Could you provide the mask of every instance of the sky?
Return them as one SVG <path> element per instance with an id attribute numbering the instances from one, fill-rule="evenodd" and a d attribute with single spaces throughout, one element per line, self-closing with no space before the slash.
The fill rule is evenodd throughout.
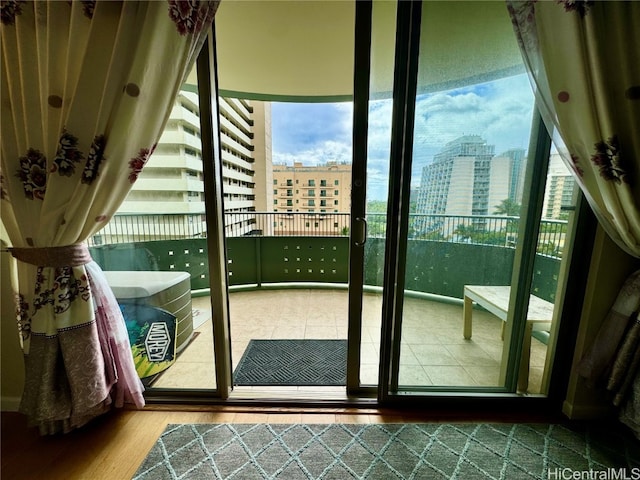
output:
<path id="1" fill-rule="evenodd" d="M 422 168 L 430 162 L 446 143 L 462 135 L 479 135 L 495 147 L 496 155 L 511 148 L 527 148 L 534 100 L 526 73 L 487 83 L 436 93 L 419 95 L 416 101 L 416 112 L 412 177 L 412 188 L 419 186 Z M 331 161 L 352 163 L 352 116 L 353 110 L 351 102 L 320 104 L 275 103 L 272 106 L 272 156 L 274 164 L 301 162 L 305 165 L 316 165 Z M 369 111 L 367 196 L 369 200 L 381 200 L 386 198 L 387 188 L 392 105 L 390 99 L 371 102 Z"/>

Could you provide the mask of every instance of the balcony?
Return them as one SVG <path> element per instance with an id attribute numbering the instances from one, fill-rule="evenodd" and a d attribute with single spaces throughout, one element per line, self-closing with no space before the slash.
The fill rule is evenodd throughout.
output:
<path id="1" fill-rule="evenodd" d="M 405 303 L 406 312 L 403 318 L 403 360 L 399 381 L 404 385 L 450 385 L 491 386 L 497 384 L 502 351 L 501 322 L 488 312 L 474 312 L 474 337 L 469 342 L 462 339 L 461 322 L 442 327 L 442 319 L 462 319 L 462 308 L 458 305 L 418 298 L 408 297 Z M 234 370 L 251 339 L 345 339 L 347 335 L 347 291 L 343 289 L 328 290 L 315 288 L 297 289 L 230 291 L 229 306 L 231 314 L 232 364 Z M 196 330 L 199 334 L 175 363 L 153 386 L 160 388 L 215 388 L 213 352 L 211 348 L 213 341 L 209 297 L 193 298 L 194 311 L 198 312 L 195 318 L 205 320 Z M 363 385 L 377 384 L 380 329 L 381 295 L 366 292 L 363 298 L 363 319 L 360 378 Z M 530 366 L 529 393 L 539 393 L 545 366 L 546 347 L 544 343 L 534 340 L 532 344 Z M 344 394 L 344 387 L 298 387 L 277 387 L 277 394 L 306 396 L 310 394 L 339 397 Z M 257 387 L 235 387 L 237 395 L 251 395 L 264 389 Z M 432 336 L 428 343 L 419 343 L 427 335 Z"/>
<path id="2" fill-rule="evenodd" d="M 227 147 L 242 155 L 246 158 L 252 158 L 253 156 L 252 152 L 253 148 L 252 146 L 248 147 L 244 144 L 239 141 L 241 140 L 231 137 L 229 133 L 227 133 L 227 137 L 225 141 L 227 145 Z"/>
<path id="3" fill-rule="evenodd" d="M 188 146 L 197 151 L 200 151 L 202 147 L 201 142 L 199 138 L 184 131 L 180 130 L 165 130 L 161 136 L 160 143 L 169 144 L 180 145 L 184 145 Z"/>
<path id="4" fill-rule="evenodd" d="M 236 137 L 248 143 L 249 143 L 253 137 L 253 133 L 244 130 L 240 128 L 228 119 L 221 115 L 220 118 L 220 125 Z"/>
<path id="5" fill-rule="evenodd" d="M 252 167 L 253 159 L 250 157 L 245 157 L 246 159 L 241 158 L 237 153 L 233 153 L 224 146 L 222 150 L 222 158 L 223 162 L 230 165 L 234 165 L 244 169 L 247 171 L 253 171 L 253 165 Z"/>
<path id="6" fill-rule="evenodd" d="M 407 250 L 406 298 L 403 319 L 403 355 L 400 382 L 407 385 L 496 385 L 502 353 L 501 320 L 485 311 L 474 311 L 474 336 L 470 341 L 462 338 L 462 299 L 464 284 L 493 285 L 510 285 L 518 221 L 517 217 L 412 215 Z M 228 233 L 227 246 L 233 361 L 234 369 L 250 339 L 347 338 L 347 293 L 349 246 L 349 214 L 318 214 L 245 212 L 226 215 L 228 225 L 237 222 L 240 217 L 253 226 Z M 207 242 L 203 231 L 194 233 L 156 230 L 145 239 L 138 233 L 142 230 L 154 231 L 148 223 L 137 225 L 145 216 L 118 216 L 117 236 L 106 229 L 99 233 L 103 243 L 91 242 L 93 258 L 106 270 L 139 270 L 188 271 L 191 276 L 195 331 L 199 334 L 154 386 L 172 388 L 211 388 L 215 387 L 208 272 Z M 369 236 L 365 245 L 365 285 L 360 376 L 363 384 L 376 384 L 381 310 L 382 265 L 379 259 L 384 252 L 385 214 L 368 214 Z M 558 255 L 566 233 L 566 221 L 542 221 L 532 291 L 538 296 L 553 303 L 561 260 Z M 540 391 L 546 356 L 546 345 L 543 338 L 532 341 L 529 393 Z M 199 215 L 189 223 L 204 226 Z M 106 238 L 113 238 L 112 244 L 104 245 Z M 300 392 L 304 387 L 286 387 Z M 334 388 L 336 395 L 344 389 Z"/>
<path id="7" fill-rule="evenodd" d="M 195 129 L 200 130 L 200 120 L 198 115 L 192 112 L 181 106 L 173 106 L 170 117 L 173 120 L 179 120 L 185 123 Z"/>

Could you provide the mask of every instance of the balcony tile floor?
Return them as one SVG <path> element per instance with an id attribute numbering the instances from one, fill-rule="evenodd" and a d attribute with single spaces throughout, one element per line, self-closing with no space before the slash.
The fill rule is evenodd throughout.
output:
<path id="1" fill-rule="evenodd" d="M 488 312 L 475 309 L 473 313 L 473 338 L 466 341 L 462 335 L 462 305 L 453 304 L 407 297 L 404 306 L 404 321 L 401 350 L 400 384 L 410 386 L 492 386 L 498 383 L 503 343 L 500 338 L 501 321 Z M 304 289 L 264 290 L 229 293 L 230 305 L 233 368 L 235 368 L 251 339 L 347 339 L 348 294 L 346 290 Z M 208 389 L 215 388 L 213 351 L 213 339 L 209 297 L 193 297 L 194 321 L 198 334 L 179 356 L 175 364 L 162 374 L 152 386 L 167 388 L 189 388 Z M 378 294 L 364 294 L 361 358 L 361 383 L 373 384 L 377 381 L 382 299 Z M 234 395 L 245 396 L 309 394 L 340 397 L 344 395 L 344 387 L 235 387 Z M 546 355 L 546 345 L 532 338 L 529 386 L 529 393 L 540 393 Z"/>

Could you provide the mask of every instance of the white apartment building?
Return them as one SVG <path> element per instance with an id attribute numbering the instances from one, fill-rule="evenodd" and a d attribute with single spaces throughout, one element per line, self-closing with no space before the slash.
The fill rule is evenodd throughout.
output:
<path id="1" fill-rule="evenodd" d="M 204 236 L 206 232 L 204 194 L 203 166 L 197 89 L 186 86 L 179 93 L 172 108 L 169 119 L 154 152 L 139 175 L 130 192 L 114 217 L 94 240 L 98 242 L 109 243 L 151 240 L 159 238 L 183 238 Z"/>
<path id="2" fill-rule="evenodd" d="M 434 156 L 433 162 L 423 168 L 421 183 L 418 190 L 417 213 L 448 215 L 490 215 L 501 202 L 508 198 L 519 204 L 522 196 L 525 166 L 524 149 L 511 149 L 497 156 L 494 155 L 495 147 L 476 135 L 466 135 L 446 144 L 442 151 Z"/>
<path id="3" fill-rule="evenodd" d="M 576 184 L 574 179 L 563 162 L 559 154 L 555 153 L 550 156 L 548 173 L 544 199 L 543 204 L 543 218 L 554 219 L 561 219 L 566 215 L 561 209 L 562 206 L 569 206 L 573 204 L 573 197 Z"/>
<path id="4" fill-rule="evenodd" d="M 160 238 L 186 238 L 206 235 L 203 168 L 197 88 L 187 83 L 178 94 L 166 126 L 153 154 L 140 174 L 131 191 L 113 219 L 96 240 L 103 243 L 144 240 Z M 255 102 L 232 98 L 219 98 L 221 149 L 226 235 L 239 236 L 252 233 L 256 228 L 255 210 L 265 210 L 274 196 L 266 186 L 271 184 L 271 116 L 269 103 Z"/>
<path id="5" fill-rule="evenodd" d="M 423 168 L 416 204 L 416 213 L 429 215 L 464 216 L 491 215 L 504 199 L 511 199 L 518 204 L 521 199 L 524 174 L 524 150 L 512 149 L 495 157 L 495 145 L 488 145 L 484 139 L 476 135 L 465 135 L 446 144 L 440 153 L 435 155 L 432 163 Z M 425 218 L 421 227 L 426 231 L 432 230 L 443 222 Z M 451 231 L 443 231 L 443 236 L 451 235 Z"/>
<path id="6" fill-rule="evenodd" d="M 221 97 L 219 101 L 220 111 L 220 125 L 223 173 L 223 188 L 226 236 L 241 236 L 250 234 L 258 230 L 265 231 L 256 225 L 256 216 L 252 212 L 267 210 L 273 196 L 267 186 L 272 182 L 271 137 L 271 113 L 270 104 L 265 102 L 251 102 L 247 100 Z"/>

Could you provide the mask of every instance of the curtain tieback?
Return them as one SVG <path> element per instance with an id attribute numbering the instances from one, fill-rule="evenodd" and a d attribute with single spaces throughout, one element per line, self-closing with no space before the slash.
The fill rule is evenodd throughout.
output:
<path id="1" fill-rule="evenodd" d="M 41 267 L 52 267 L 56 268 L 69 266 L 74 267 L 84 265 L 91 262 L 92 258 L 86 243 L 73 244 L 75 245 L 35 248 L 31 247 L 25 248 L 10 248 L 9 250 L 14 258 L 25 263 Z"/>

